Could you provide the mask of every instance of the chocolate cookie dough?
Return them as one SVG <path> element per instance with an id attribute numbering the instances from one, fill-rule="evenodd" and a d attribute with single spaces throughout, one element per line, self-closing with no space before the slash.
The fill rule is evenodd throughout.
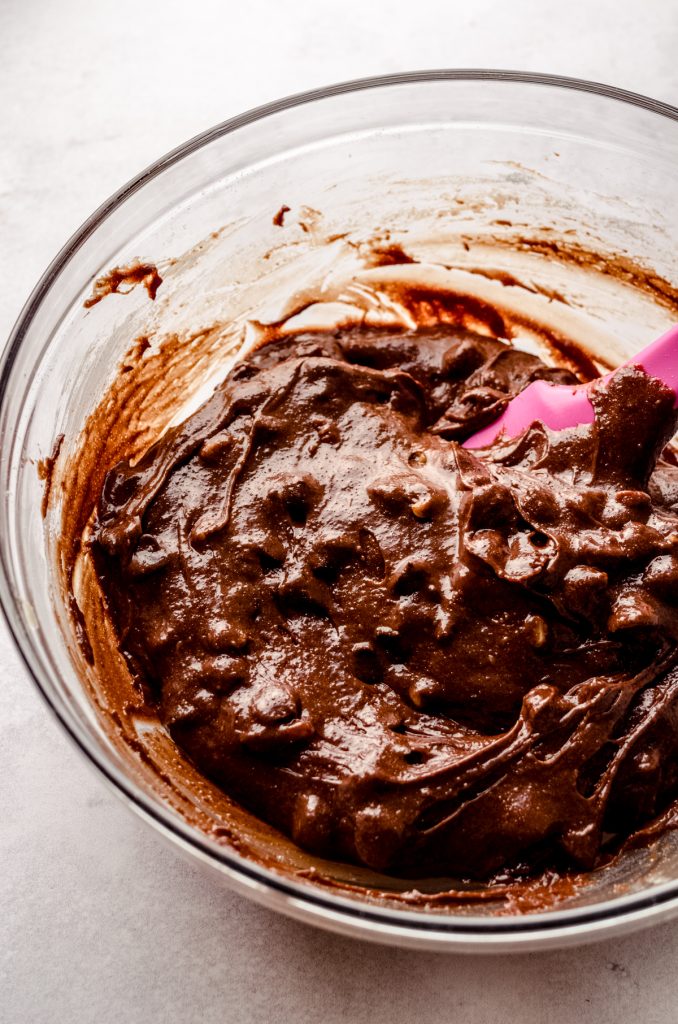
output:
<path id="1" fill-rule="evenodd" d="M 135 465 L 120 463 L 106 477 L 89 543 L 126 663 L 176 741 L 203 773 L 241 803 L 315 853 L 405 877 L 436 875 L 472 879 L 524 875 L 551 867 L 594 867 L 618 838 L 628 836 L 663 810 L 678 793 L 678 469 L 661 452 L 675 427 L 674 395 L 640 370 L 628 369 L 594 392 L 595 424 L 556 434 L 537 423 L 520 439 L 470 453 L 458 443 L 500 412 L 509 398 L 536 378 L 575 382 L 571 375 L 494 339 L 445 326 L 410 332 L 356 328 L 294 335 L 262 346 L 236 365 L 203 408 L 163 436 Z"/>

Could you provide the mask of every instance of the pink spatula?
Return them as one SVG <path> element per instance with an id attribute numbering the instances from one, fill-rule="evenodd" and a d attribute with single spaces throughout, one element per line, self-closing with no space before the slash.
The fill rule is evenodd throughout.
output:
<path id="1" fill-rule="evenodd" d="M 511 400 L 498 419 L 475 433 L 463 443 L 464 448 L 476 449 L 488 446 L 501 435 L 509 439 L 519 436 L 536 421 L 540 421 L 550 429 L 557 430 L 593 422 L 596 417 L 589 396 L 589 391 L 594 381 L 575 386 L 554 385 L 537 379 Z M 639 367 L 649 375 L 660 380 L 672 390 L 676 396 L 674 407 L 678 407 L 678 324 L 623 365 Z M 607 380 L 618 371 L 614 371 L 601 379 Z"/>

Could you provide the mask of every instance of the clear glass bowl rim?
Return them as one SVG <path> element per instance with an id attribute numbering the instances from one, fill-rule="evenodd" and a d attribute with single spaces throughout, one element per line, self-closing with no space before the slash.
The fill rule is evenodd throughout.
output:
<path id="1" fill-rule="evenodd" d="M 13 596 L 11 562 L 4 539 L 0 534 L 0 606 L 25 667 L 36 688 L 73 743 L 106 780 L 110 787 L 146 820 L 178 844 L 223 870 L 233 881 L 263 903 L 262 890 L 269 891 L 278 909 L 334 929 L 384 941 L 415 945 L 421 940 L 430 947 L 480 949 L 485 945 L 503 949 L 542 945 L 550 947 L 646 925 L 678 913 L 678 879 L 630 896 L 623 896 L 589 907 L 503 917 L 484 917 L 384 908 L 323 891 L 317 887 L 295 883 L 227 849 L 203 842 L 200 835 L 143 793 L 94 746 L 85 729 L 53 692 L 50 681 L 34 670 L 29 654 L 33 643 L 22 612 Z M 0 356 L 0 413 L 5 402 L 13 364 L 37 310 L 67 264 L 114 210 L 165 170 L 216 139 L 285 110 L 344 94 L 401 85 L 452 82 L 485 82 L 523 84 L 587 93 L 641 108 L 678 123 L 678 107 L 605 84 L 564 76 L 496 69 L 432 69 L 351 80 L 296 94 L 249 110 L 200 133 L 155 161 L 106 200 L 65 243 L 38 281 L 20 313 Z"/>

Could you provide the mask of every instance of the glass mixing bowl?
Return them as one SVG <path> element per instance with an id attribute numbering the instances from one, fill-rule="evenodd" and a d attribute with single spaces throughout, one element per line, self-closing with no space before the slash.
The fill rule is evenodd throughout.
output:
<path id="1" fill-rule="evenodd" d="M 244 894 L 280 911 L 336 931 L 399 945 L 458 951 L 503 951 L 553 947 L 609 935 L 664 919 L 678 911 L 678 841 L 674 833 L 598 872 L 578 894 L 551 909 L 511 915 L 491 905 L 423 912 L 387 900 L 372 903 L 259 862 L 196 828 L 110 736 L 85 677 L 92 672 L 78 652 L 59 580 L 58 545 L 63 469 L 81 442 L 82 424 L 111 382 L 134 337 L 174 337 L 179 352 L 206 345 L 202 369 L 175 403 L 177 416 L 196 403 L 244 342 L 246 322 L 275 320 L 290 293 L 324 295 L 338 265 L 350 279 L 350 257 L 375 240 L 403 246 L 441 270 L 482 284 L 515 308 L 564 324 L 602 361 L 613 362 L 632 353 L 677 318 L 678 254 L 678 110 L 638 96 L 586 82 L 507 72 L 441 70 L 348 83 L 274 103 L 224 123 L 160 159 L 106 202 L 67 243 L 35 287 L 4 351 L 0 384 L 0 595 L 7 620 L 32 678 L 63 728 L 124 801 L 179 849 Z M 165 280 L 153 304 L 141 287 L 83 308 L 96 277 L 137 258 L 154 261 Z M 40 514 L 44 483 L 35 469 L 65 437 L 55 465 L 47 519 Z M 142 428 L 154 429 L 152 396 L 137 411 Z M 273 218 L 283 204 L 290 208 L 281 227 Z"/>

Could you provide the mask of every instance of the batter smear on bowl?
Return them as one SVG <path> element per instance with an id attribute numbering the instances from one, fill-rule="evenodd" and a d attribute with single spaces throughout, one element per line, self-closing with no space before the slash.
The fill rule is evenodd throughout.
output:
<path id="1" fill-rule="evenodd" d="M 465 451 L 460 443 L 498 414 L 510 398 L 536 378 L 576 384 L 576 378 L 498 340 L 443 325 L 411 332 L 357 327 L 292 335 L 261 346 L 235 366 L 207 403 L 181 425 L 170 428 L 136 464 L 120 463 L 107 475 L 90 537 L 95 566 L 128 667 L 176 741 L 198 768 L 229 794 L 311 852 L 406 878 L 438 875 L 480 880 L 597 865 L 620 842 L 664 812 L 678 793 L 678 472 L 665 446 L 677 426 L 673 392 L 632 366 L 592 392 L 596 423 L 556 434 L 536 423 L 520 438 L 479 451 Z"/>

